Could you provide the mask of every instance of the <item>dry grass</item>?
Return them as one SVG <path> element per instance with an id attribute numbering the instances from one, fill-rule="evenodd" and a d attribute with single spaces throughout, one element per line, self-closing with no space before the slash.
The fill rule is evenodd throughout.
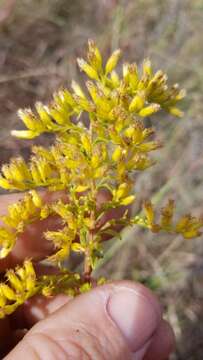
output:
<path id="1" fill-rule="evenodd" d="M 167 71 L 172 81 L 179 82 L 188 89 L 188 97 L 184 104 L 185 112 L 185 120 L 166 119 L 164 113 L 154 124 L 159 131 L 159 136 L 165 143 L 164 149 L 156 155 L 159 162 L 153 169 L 139 177 L 136 187 L 140 194 L 140 198 L 153 197 L 155 202 L 161 206 L 168 197 L 176 198 L 178 204 L 177 208 L 180 213 L 191 211 L 198 215 L 203 213 L 202 202 L 203 186 L 201 181 L 203 177 L 202 143 L 203 129 L 202 115 L 203 111 L 203 53 L 201 48 L 203 28 L 203 0 L 139 0 L 135 1 L 119 0 L 70 1 L 60 0 L 56 1 L 50 0 L 0 0 L 0 83 L 1 87 L 0 102 L 0 163 L 5 161 L 17 151 L 28 157 L 29 151 L 27 142 L 19 142 L 10 138 L 9 130 L 17 126 L 16 111 L 19 107 L 32 106 L 36 100 L 49 101 L 52 92 L 62 85 L 67 85 L 69 80 L 78 75 L 74 56 L 83 53 L 85 44 L 88 38 L 95 38 L 103 51 L 108 54 L 111 49 L 119 46 L 123 48 L 126 59 L 140 61 L 148 55 L 157 68 L 161 67 Z M 178 237 L 174 239 L 169 236 L 153 236 L 145 232 L 127 230 L 123 242 L 108 244 L 107 256 L 104 269 L 102 265 L 98 271 L 104 274 L 110 274 L 112 278 L 128 278 L 140 280 L 152 287 L 159 293 L 167 310 L 167 316 L 173 325 L 178 339 L 177 350 L 172 359 L 201 360 L 203 351 L 203 311 L 202 307 L 203 293 L 203 259 L 202 240 L 198 239 L 190 242 L 183 241 Z M 40 141 L 48 143 L 50 139 L 44 138 Z"/>

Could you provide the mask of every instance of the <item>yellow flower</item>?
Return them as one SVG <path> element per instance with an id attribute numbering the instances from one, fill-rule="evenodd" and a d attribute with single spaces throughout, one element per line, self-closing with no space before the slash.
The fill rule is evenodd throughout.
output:
<path id="1" fill-rule="evenodd" d="M 120 49 L 118 49 L 114 51 L 108 60 L 105 67 L 105 73 L 108 74 L 112 72 L 117 65 L 118 62 L 121 56 L 121 52 Z"/>
<path id="2" fill-rule="evenodd" d="M 72 80 L 71 89 L 61 89 L 53 95 L 52 101 L 48 104 L 37 102 L 34 109 L 19 110 L 18 115 L 26 128 L 12 131 L 12 135 L 25 139 L 32 139 L 44 133 L 55 135 L 55 143 L 47 149 L 43 146 L 33 146 L 29 163 L 19 156 L 1 167 L 0 186 L 8 191 L 27 191 L 20 201 L 9 206 L 7 213 L 1 219 L 3 223 L 0 229 L 0 258 L 6 257 L 12 250 L 18 238 L 30 224 L 42 221 L 51 215 L 59 220 L 59 228 L 44 231 L 43 237 L 53 243 L 53 254 L 45 260 L 58 266 L 58 274 L 38 276 L 31 260 L 25 260 L 23 265 L 14 270 L 10 269 L 5 273 L 5 282 L 0 283 L 0 318 L 12 313 L 20 305 L 36 293 L 49 296 L 62 292 L 73 295 L 91 290 L 90 273 L 96 266 L 98 260 L 103 256 L 102 245 L 103 235 L 120 236 L 114 229 L 118 226 L 136 225 L 148 228 L 154 232 L 163 231 L 180 234 L 187 239 L 199 236 L 203 221 L 186 214 L 173 224 L 174 203 L 170 201 L 162 210 L 160 219 L 157 215 L 154 207 L 150 201 L 145 201 L 143 214 L 127 215 L 127 211 L 116 218 L 105 221 L 109 216 L 109 212 L 131 204 L 136 200 L 132 193 L 134 181 L 140 171 L 145 171 L 156 162 L 151 157 L 151 152 L 161 147 L 161 143 L 150 137 L 156 133 L 152 127 L 146 127 L 144 119 L 148 116 L 153 116 L 159 111 L 163 110 L 178 117 L 183 116 L 178 104 L 185 95 L 185 91 L 179 88 L 177 84 L 169 87 L 166 73 L 160 70 L 154 73 L 149 59 L 144 60 L 140 71 L 135 63 L 124 63 L 121 74 L 116 68 L 122 52 L 118 49 L 112 53 L 104 66 L 101 54 L 95 43 L 91 39 L 88 43 L 87 59 L 78 59 L 79 68 L 87 75 L 86 88 Z M 80 253 L 84 260 L 84 270 L 82 275 L 71 273 L 62 267 L 63 262 L 67 260 L 72 252 Z M 55 200 L 58 194 L 58 200 L 45 204 L 40 193 L 42 188 L 55 193 Z M 99 200 L 103 193 L 107 194 L 105 202 Z M 60 200 L 61 196 L 67 200 Z"/>

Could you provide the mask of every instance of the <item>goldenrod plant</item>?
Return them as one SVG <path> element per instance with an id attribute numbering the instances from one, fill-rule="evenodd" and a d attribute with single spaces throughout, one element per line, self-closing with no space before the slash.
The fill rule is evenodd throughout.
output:
<path id="1" fill-rule="evenodd" d="M 12 135 L 22 139 L 33 139 L 44 133 L 55 133 L 55 142 L 51 147 L 33 146 L 32 155 L 28 163 L 21 157 L 11 159 L 10 163 L 2 166 L 0 181 L 0 186 L 5 190 L 25 192 L 23 199 L 10 206 L 6 215 L 2 217 L 3 226 L 0 227 L 0 257 L 4 258 L 11 252 L 19 237 L 30 224 L 47 218 L 51 215 L 57 215 L 61 220 L 61 225 L 57 231 L 44 231 L 44 238 L 52 242 L 54 250 L 51 256 L 45 259 L 58 267 L 57 274 L 38 276 L 32 259 L 26 259 L 23 265 L 6 272 L 5 281 L 0 284 L 0 318 L 11 313 L 29 298 L 36 294 L 50 296 L 61 292 L 72 295 L 76 295 L 88 290 L 93 286 L 102 283 L 103 279 L 94 279 L 92 272 L 96 267 L 99 259 L 103 257 L 103 242 L 105 238 L 120 237 L 119 228 L 129 226 L 141 226 L 155 233 L 162 231 L 174 234 L 180 234 L 187 239 L 199 236 L 203 221 L 188 214 L 175 221 L 173 217 L 174 211 L 174 203 L 171 199 L 162 210 L 160 219 L 156 221 L 155 210 L 150 200 L 143 203 L 143 211 L 132 215 L 129 207 L 135 201 L 134 184 L 140 171 L 145 171 L 155 163 L 149 155 L 153 151 L 160 148 L 161 144 L 154 139 L 154 128 L 144 126 L 144 119 L 162 110 L 178 117 L 183 116 L 177 105 L 185 95 L 185 91 L 180 89 L 178 85 L 168 86 L 166 74 L 161 70 L 154 73 L 149 60 L 145 59 L 140 72 L 136 64 L 123 63 L 122 76 L 115 70 L 122 53 L 116 49 L 104 65 L 99 49 L 92 40 L 88 44 L 87 60 L 78 59 L 78 65 L 88 78 L 85 90 L 73 80 L 71 90 L 61 89 L 53 97 L 53 101 L 48 105 L 37 103 L 34 110 L 29 109 L 19 110 L 19 116 L 26 128 L 25 130 L 12 131 Z M 72 253 L 80 253 L 84 261 L 82 273 L 68 271 L 66 261 Z M 44 189 L 50 192 L 62 192 L 67 196 L 46 204 L 42 195 Z M 106 200 L 99 204 L 98 197 L 103 192 L 109 193 Z M 108 214 L 111 209 L 119 210 L 117 216 L 109 219 Z"/>

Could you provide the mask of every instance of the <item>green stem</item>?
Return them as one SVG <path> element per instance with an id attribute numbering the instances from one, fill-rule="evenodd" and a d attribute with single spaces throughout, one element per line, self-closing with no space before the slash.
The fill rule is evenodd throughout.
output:
<path id="1" fill-rule="evenodd" d="M 88 237 L 88 241 L 87 246 L 85 253 L 84 266 L 84 276 L 87 281 L 90 281 L 91 277 L 92 269 L 93 271 L 91 264 L 91 255 L 90 244 L 92 244 L 94 240 L 94 237 L 93 230 L 95 227 L 95 214 L 94 210 L 91 210 L 90 212 L 91 228 L 89 231 Z M 90 185 L 91 196 L 94 203 L 96 203 L 96 187 L 95 180 L 93 179 L 91 179 L 91 187 Z M 90 126 L 89 130 L 90 134 L 91 142 L 93 142 L 93 119 L 94 118 L 90 117 Z"/>

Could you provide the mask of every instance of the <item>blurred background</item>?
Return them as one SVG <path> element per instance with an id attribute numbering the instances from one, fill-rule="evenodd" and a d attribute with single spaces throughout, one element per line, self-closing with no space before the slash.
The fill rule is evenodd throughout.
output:
<path id="1" fill-rule="evenodd" d="M 187 89 L 187 97 L 183 104 L 185 115 L 183 119 L 174 119 L 163 113 L 151 122 L 157 129 L 158 137 L 164 144 L 164 148 L 153 155 L 158 161 L 156 166 L 139 176 L 135 188 L 141 199 L 151 197 L 158 207 L 162 207 L 168 198 L 174 198 L 177 202 L 177 212 L 181 214 L 191 212 L 198 216 L 203 216 L 202 196 L 203 192 L 202 180 L 203 176 L 203 56 L 202 38 L 203 32 L 203 0 L 139 0 L 133 1 L 118 0 L 0 0 L 0 160 L 1 165 L 14 155 L 21 154 L 27 158 L 29 154 L 30 141 L 19 141 L 10 137 L 10 130 L 21 126 L 16 115 L 17 108 L 32 106 L 38 100 L 46 102 L 50 100 L 52 93 L 62 86 L 68 86 L 72 78 L 78 78 L 79 73 L 76 64 L 76 56 L 84 56 L 87 39 L 91 38 L 96 41 L 106 58 L 114 48 L 122 47 L 125 60 L 141 62 L 145 57 L 150 57 L 155 69 L 161 68 L 167 72 L 171 82 L 178 82 Z M 107 256 L 99 265 L 97 273 L 114 279 L 125 278 L 143 282 L 156 291 L 161 298 L 165 309 L 166 316 L 175 330 L 177 341 L 177 349 L 171 360 L 201 360 L 203 356 L 203 255 L 202 238 L 194 240 L 182 240 L 179 236 L 174 238 L 168 235 L 156 235 L 136 229 L 124 231 L 123 241 L 109 242 L 107 246 Z M 39 140 L 45 145 L 51 141 L 47 136 Z"/>

